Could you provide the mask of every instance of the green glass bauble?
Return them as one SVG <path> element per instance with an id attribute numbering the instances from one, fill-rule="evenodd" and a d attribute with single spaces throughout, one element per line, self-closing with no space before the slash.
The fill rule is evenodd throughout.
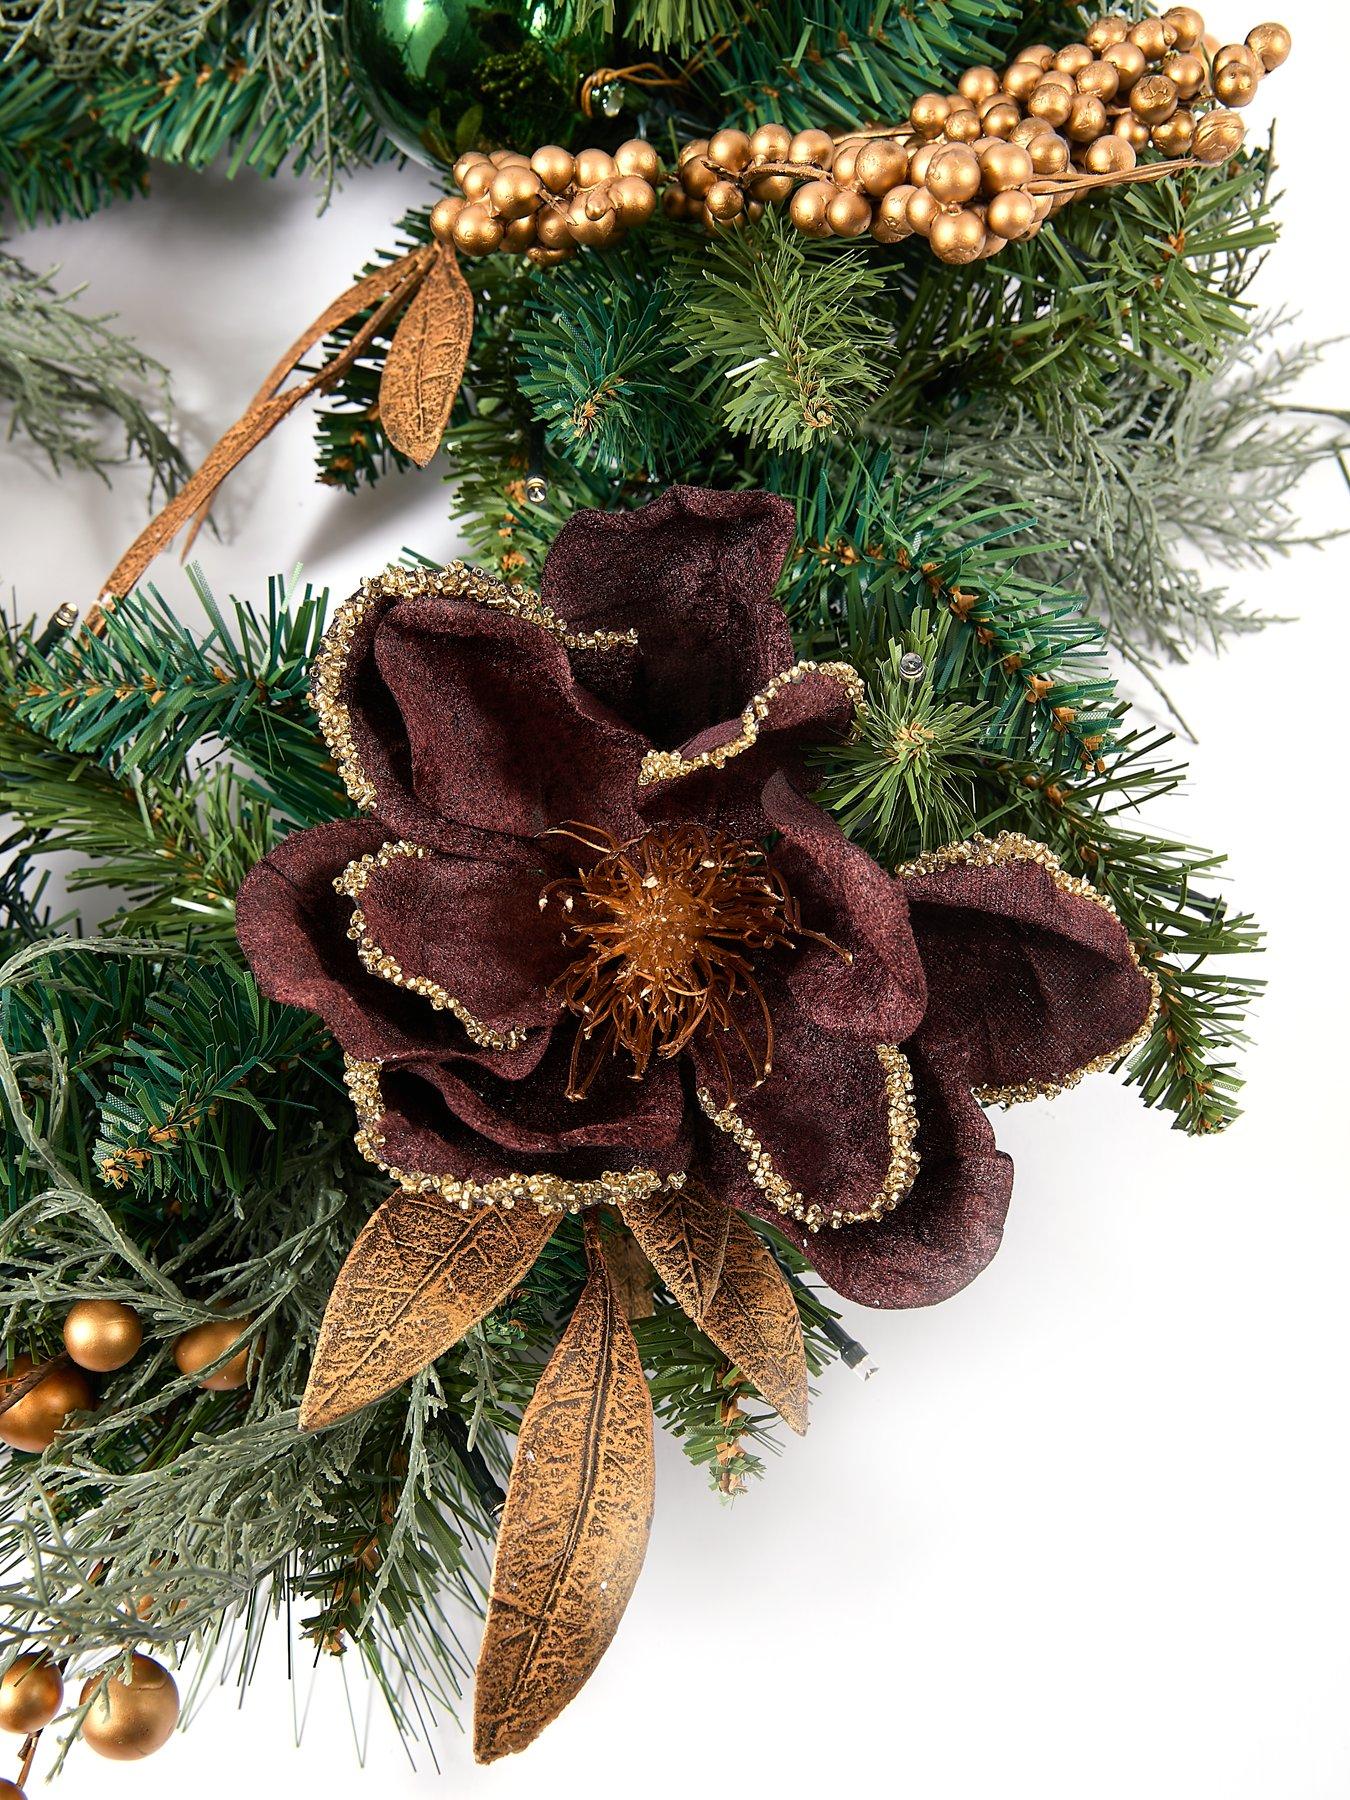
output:
<path id="1" fill-rule="evenodd" d="M 507 6 L 480 0 L 344 0 L 344 30 L 351 77 L 364 102 L 391 140 L 407 155 L 426 164 L 448 168 L 463 151 L 487 140 L 528 139 L 533 119 L 516 120 L 503 112 L 502 71 L 515 72 L 527 112 L 538 112 L 540 102 L 565 119 L 571 109 L 566 92 L 551 70 L 553 33 L 545 27 L 556 23 L 557 8 L 539 4 Z"/>

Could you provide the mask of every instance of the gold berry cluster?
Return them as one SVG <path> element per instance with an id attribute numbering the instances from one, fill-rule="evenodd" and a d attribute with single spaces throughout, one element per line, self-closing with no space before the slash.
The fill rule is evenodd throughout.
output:
<path id="1" fill-rule="evenodd" d="M 1251 102 L 1263 74 L 1282 65 L 1291 48 L 1290 33 L 1278 23 L 1256 26 L 1242 43 L 1222 45 L 1206 35 L 1203 17 L 1191 6 L 1174 6 L 1162 16 L 1134 22 L 1112 14 L 1089 26 L 1081 43 L 1027 46 L 1002 73 L 984 65 L 964 71 L 953 94 L 926 93 L 915 99 L 905 123 L 841 135 L 765 123 L 752 134 L 730 128 L 684 145 L 668 172 L 650 142 L 630 139 L 611 154 L 601 149 L 470 152 L 453 169 L 460 191 L 441 200 L 431 214 L 434 235 L 471 256 L 511 250 L 549 267 L 585 248 L 607 248 L 653 217 L 659 203 L 666 216 L 717 231 L 759 218 L 766 206 L 785 207 L 795 229 L 812 238 L 871 236 L 889 245 L 917 233 L 943 261 L 962 265 L 1034 236 L 1051 213 L 1091 187 L 1159 177 L 1186 161 L 1220 164 L 1241 148 L 1245 128 L 1236 110 Z M 1149 149 L 1167 160 L 1139 165 Z"/>

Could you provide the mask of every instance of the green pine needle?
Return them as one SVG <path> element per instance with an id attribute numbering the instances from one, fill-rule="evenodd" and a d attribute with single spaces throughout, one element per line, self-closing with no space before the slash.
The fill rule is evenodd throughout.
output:
<path id="1" fill-rule="evenodd" d="M 843 829 L 884 866 L 893 867 L 918 853 L 967 836 L 976 822 L 976 776 L 993 757 L 984 743 L 992 721 L 992 708 L 941 698 L 936 686 L 936 674 L 946 657 L 946 640 L 958 628 L 949 616 L 937 623 L 922 609 L 872 669 L 865 708 L 855 740 L 830 753 L 825 762 L 830 774 L 816 799 L 832 811 Z M 916 676 L 904 667 L 905 656 L 918 657 L 922 672 Z"/>
<path id="2" fill-rule="evenodd" d="M 769 212 L 760 224 L 722 233 L 679 254 L 672 332 L 687 354 L 674 367 L 694 380 L 696 393 L 725 430 L 747 439 L 751 446 L 775 451 L 811 449 L 824 438 L 847 435 L 883 384 L 892 349 L 888 333 L 877 321 L 874 308 L 885 279 L 862 252 L 819 248 Z"/>

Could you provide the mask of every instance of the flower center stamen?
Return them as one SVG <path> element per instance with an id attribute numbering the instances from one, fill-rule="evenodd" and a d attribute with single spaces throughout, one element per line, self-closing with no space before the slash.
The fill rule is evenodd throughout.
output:
<path id="1" fill-rule="evenodd" d="M 560 830 L 597 854 L 598 861 L 572 879 L 555 882 L 541 895 L 541 908 L 557 902 L 565 915 L 564 942 L 576 955 L 549 991 L 581 1020 L 569 1068 L 568 1097 L 583 1097 L 606 1054 L 623 1049 L 633 1058 L 635 1080 L 643 1077 L 653 1056 L 674 1057 L 705 1029 L 730 1093 L 732 1081 L 720 1034 L 730 1032 L 762 1082 L 772 1068 L 773 1028 L 768 1004 L 755 973 L 754 958 L 776 948 L 792 948 L 802 937 L 830 943 L 802 926 L 796 904 L 777 868 L 759 847 L 689 824 L 654 830 L 623 846 L 591 827 L 569 826 Z M 757 1048 L 738 1017 L 738 1003 L 748 1000 L 763 1020 L 763 1045 Z M 583 1071 L 584 1045 L 598 1043 L 595 1056 Z"/>

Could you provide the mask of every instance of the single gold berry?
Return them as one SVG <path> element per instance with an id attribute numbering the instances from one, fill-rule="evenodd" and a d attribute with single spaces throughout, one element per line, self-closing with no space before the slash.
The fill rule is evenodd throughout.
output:
<path id="1" fill-rule="evenodd" d="M 63 1338 L 67 1352 L 76 1364 L 89 1371 L 105 1373 L 122 1368 L 134 1357 L 142 1342 L 142 1330 L 139 1318 L 132 1308 L 112 1300 L 89 1299 L 75 1303 L 67 1314 L 63 1327 Z"/>
<path id="2" fill-rule="evenodd" d="M 179 1705 L 176 1684 L 167 1670 L 152 1658 L 136 1653 L 126 1674 L 119 1663 L 104 1683 L 102 1676 L 91 1677 L 83 1686 L 79 1703 L 89 1706 L 79 1730 L 82 1738 L 96 1753 L 113 1760 L 136 1761 L 157 1751 L 168 1741 L 178 1721 Z"/>
<path id="3" fill-rule="evenodd" d="M 250 1344 L 240 1342 L 250 1323 L 248 1319 L 221 1318 L 207 1321 L 184 1332 L 175 1342 L 173 1348 L 174 1361 L 183 1375 L 194 1378 L 238 1344 L 238 1349 L 218 1368 L 200 1379 L 199 1385 L 210 1391 L 231 1391 L 245 1386 L 249 1380 Z M 502 228 L 497 224 L 498 244 Z"/>
<path id="4" fill-rule="evenodd" d="M 25 1736 L 41 1731 L 55 1718 L 61 1707 L 63 1698 L 63 1683 L 59 1672 L 47 1655 L 28 1652 L 16 1656 L 0 1679 L 0 1729 Z"/>

